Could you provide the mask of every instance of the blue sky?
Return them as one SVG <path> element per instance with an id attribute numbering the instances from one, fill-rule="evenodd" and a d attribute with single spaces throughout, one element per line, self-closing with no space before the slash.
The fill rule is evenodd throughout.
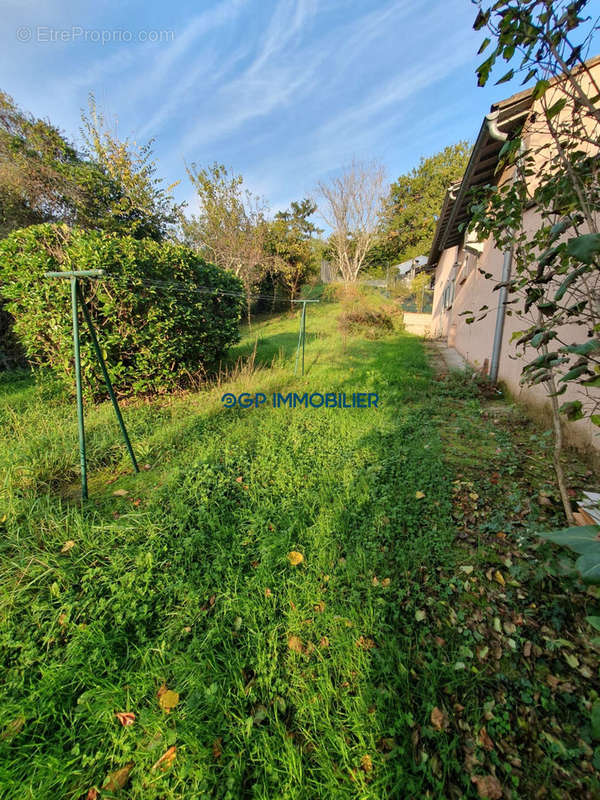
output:
<path id="1" fill-rule="evenodd" d="M 250 189 L 266 197 L 274 211 L 312 192 L 317 182 L 355 158 L 382 160 L 391 180 L 417 164 L 418 159 L 462 138 L 473 140 L 490 103 L 519 90 L 518 82 L 478 89 L 474 73 L 481 34 L 471 31 L 476 8 L 469 0 L 382 1 L 349 0 L 220 0 L 194 3 L 159 0 L 99 0 L 94 4 L 60 0 L 0 0 L 4 18 L 0 38 L 0 86 L 24 108 L 53 122 L 77 141 L 80 111 L 92 90 L 106 115 L 117 119 L 119 134 L 142 142 L 153 137 L 161 174 L 170 182 L 182 179 L 175 192 L 178 199 L 193 202 L 184 162 L 222 162 L 243 176 Z"/>

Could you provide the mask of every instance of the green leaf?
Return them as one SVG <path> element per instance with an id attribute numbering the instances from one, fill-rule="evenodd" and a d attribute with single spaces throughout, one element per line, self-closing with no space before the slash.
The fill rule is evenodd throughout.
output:
<path id="1" fill-rule="evenodd" d="M 474 30 L 479 30 L 485 26 L 488 23 L 490 15 L 490 11 L 488 10 L 484 12 L 480 9 L 474 22 L 473 27 Z"/>
<path id="2" fill-rule="evenodd" d="M 600 339 L 592 339 L 580 344 L 567 346 L 560 348 L 560 352 L 572 353 L 580 355 L 587 355 L 600 349 Z"/>
<path id="3" fill-rule="evenodd" d="M 583 417 L 582 404 L 579 400 L 564 403 L 559 409 L 560 413 L 565 414 L 570 421 L 575 421 Z"/>
<path id="4" fill-rule="evenodd" d="M 514 76 L 514 69 L 510 69 L 504 76 L 497 81 L 495 85 L 498 85 L 511 80 Z"/>
<path id="5" fill-rule="evenodd" d="M 587 616 L 586 621 L 594 628 L 599 631 L 600 631 L 600 616 Z"/>
<path id="6" fill-rule="evenodd" d="M 565 375 L 560 378 L 559 383 L 565 383 L 571 380 L 573 380 L 579 377 L 583 374 L 588 372 L 588 368 L 587 364 L 583 364 L 585 365 L 578 366 L 568 371 Z"/>
<path id="7" fill-rule="evenodd" d="M 550 85 L 549 81 L 545 79 L 542 79 L 537 82 L 532 94 L 534 100 L 538 100 L 543 96 Z"/>
<path id="8" fill-rule="evenodd" d="M 555 116 L 560 113 L 560 112 L 565 106 L 567 101 L 566 98 L 561 98 L 556 102 L 549 108 L 548 108 L 546 112 L 546 116 L 548 120 L 552 119 Z"/>
<path id="9" fill-rule="evenodd" d="M 569 239 L 567 243 L 567 252 L 574 258 L 586 264 L 593 264 L 597 253 L 600 251 L 600 234 L 586 234 L 573 238 Z"/>
<path id="10" fill-rule="evenodd" d="M 580 556 L 576 562 L 576 567 L 580 573 L 583 580 L 588 583 L 596 584 L 600 583 L 600 542 L 598 546 Z"/>
<path id="11" fill-rule="evenodd" d="M 490 44 L 491 40 L 490 38 L 486 37 L 483 41 L 477 53 L 479 56 L 486 49 L 489 44 Z"/>
<path id="12" fill-rule="evenodd" d="M 595 414 L 590 416 L 590 419 L 592 423 L 593 424 L 599 427 L 600 427 L 600 415 Z"/>
<path id="13" fill-rule="evenodd" d="M 600 527 L 595 525 L 588 525 L 590 526 L 574 527 L 546 533 L 538 534 L 540 538 L 571 549 L 580 554 L 584 554 L 590 550 L 600 546 L 600 540 L 598 536 L 600 532 Z"/>

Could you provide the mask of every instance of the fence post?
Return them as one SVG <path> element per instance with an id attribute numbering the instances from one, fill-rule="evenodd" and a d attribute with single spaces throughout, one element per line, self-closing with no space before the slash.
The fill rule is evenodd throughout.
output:
<path id="1" fill-rule="evenodd" d="M 78 278 L 72 275 L 70 279 L 71 289 L 72 317 L 73 327 L 74 356 L 76 387 L 79 444 L 81 471 L 82 499 L 87 499 L 88 495 L 85 438 L 81 374 L 80 350 L 79 343 L 79 328 L 77 302 L 78 302 Z"/>

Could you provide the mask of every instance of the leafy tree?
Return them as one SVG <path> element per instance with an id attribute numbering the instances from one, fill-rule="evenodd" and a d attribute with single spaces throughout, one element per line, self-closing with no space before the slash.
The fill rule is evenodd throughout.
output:
<path id="1" fill-rule="evenodd" d="M 242 282 L 246 296 L 248 321 L 250 317 L 252 293 L 260 283 L 273 259 L 267 252 L 267 243 L 269 228 L 267 221 L 267 207 L 261 198 L 243 188 L 243 179 L 241 175 L 230 175 L 226 167 L 215 162 L 210 166 L 200 169 L 193 163 L 187 172 L 196 191 L 200 212 L 183 223 L 184 240 L 207 259 L 237 276 Z"/>
<path id="2" fill-rule="evenodd" d="M 492 45 L 491 53 L 478 68 L 479 85 L 485 85 L 499 60 L 515 64 L 496 82 L 503 83 L 521 71 L 525 82 L 534 81 L 533 98 L 537 105 L 523 132 L 506 143 L 501 151 L 502 165 L 513 177 L 482 189 L 473 205 L 473 224 L 483 236 L 492 235 L 498 248 L 513 251 L 514 270 L 506 285 L 510 305 L 506 312 L 524 321 L 516 342 L 524 358 L 522 383 L 546 387 L 552 410 L 555 446 L 554 463 L 567 520 L 573 524 L 572 511 L 561 463 L 562 435 L 560 413 L 572 421 L 586 416 L 600 427 L 600 315 L 600 234 L 597 221 L 600 210 L 600 167 L 597 156 L 600 139 L 600 110 L 597 105 L 600 88 L 584 58 L 597 25 L 581 15 L 587 2 L 551 2 L 547 0 L 501 0 L 488 8 L 481 3 L 474 27 L 488 30 L 479 52 Z M 534 228 L 524 222 L 524 213 L 533 207 L 539 212 L 538 223 Z M 579 398 L 559 405 L 559 396 L 575 385 Z M 573 326 L 580 331 L 573 342 Z"/>
<path id="3" fill-rule="evenodd" d="M 431 246 L 437 221 L 437 216 L 448 187 L 462 178 L 472 149 L 467 141 L 460 141 L 427 158 L 421 158 L 419 165 L 406 174 L 400 176 L 397 181 L 391 184 L 390 191 L 381 218 L 381 232 L 390 263 L 398 263 L 428 252 Z"/>
<path id="4" fill-rule="evenodd" d="M 78 207 L 85 204 L 85 190 L 77 183 L 76 176 L 83 163 L 81 156 L 56 128 L 49 123 L 25 113 L 18 108 L 11 97 L 0 91 L 0 238 L 16 228 L 48 221 L 59 221 L 72 222 L 76 220 Z"/>
<path id="5" fill-rule="evenodd" d="M 93 95 L 90 95 L 88 114 L 82 112 L 82 133 L 87 153 L 95 168 L 79 175 L 91 200 L 87 213 L 88 218 L 95 216 L 95 224 L 90 226 L 138 238 L 150 238 L 158 241 L 167 237 L 171 226 L 179 221 L 182 207 L 174 204 L 171 192 L 178 182 L 165 187 L 161 178 L 157 177 L 157 165 L 152 156 L 152 141 L 140 146 L 129 139 L 121 140 L 110 130 L 104 117 L 97 108 Z"/>
<path id="6" fill-rule="evenodd" d="M 270 223 L 266 245 L 267 253 L 275 259 L 272 266 L 274 277 L 279 279 L 289 294 L 291 302 L 295 299 L 302 284 L 315 264 L 315 250 L 312 239 L 313 235 L 321 232 L 309 219 L 316 211 L 316 204 L 311 200 L 306 198 L 299 202 L 293 201 L 288 210 L 276 214 L 274 220 Z"/>

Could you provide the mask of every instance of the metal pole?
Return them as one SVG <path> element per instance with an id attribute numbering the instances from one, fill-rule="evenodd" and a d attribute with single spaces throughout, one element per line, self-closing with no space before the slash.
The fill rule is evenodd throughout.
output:
<path id="1" fill-rule="evenodd" d="M 511 247 L 504 252 L 501 286 L 499 291 L 498 306 L 492 352 L 490 371 L 489 379 L 492 384 L 497 383 L 499 369 L 500 357 L 501 353 L 508 296 L 508 283 L 511 277 L 513 254 L 513 247 Z"/>
<path id="2" fill-rule="evenodd" d="M 99 346 L 94 327 L 79 285 L 77 285 L 77 293 L 89 331 L 91 336 L 93 347 L 101 368 L 106 386 L 109 393 L 118 422 L 136 474 L 139 469 L 122 416 L 104 360 Z"/>
<path id="3" fill-rule="evenodd" d="M 82 499 L 88 499 L 86 459 L 83 406 L 81 375 L 80 350 L 79 345 L 79 329 L 77 303 L 78 301 L 78 280 L 75 276 L 70 278 L 71 288 L 74 352 L 77 404 L 79 443 L 81 470 Z"/>
<path id="4" fill-rule="evenodd" d="M 298 364 L 302 339 L 302 327 L 304 316 L 304 303 L 303 305 L 303 311 L 301 317 L 299 332 L 298 344 L 296 354 L 294 374 L 295 375 L 297 374 Z"/>
<path id="5" fill-rule="evenodd" d="M 302 376 L 304 376 L 305 352 L 305 342 L 306 320 L 306 302 L 303 303 L 302 322 Z"/>

